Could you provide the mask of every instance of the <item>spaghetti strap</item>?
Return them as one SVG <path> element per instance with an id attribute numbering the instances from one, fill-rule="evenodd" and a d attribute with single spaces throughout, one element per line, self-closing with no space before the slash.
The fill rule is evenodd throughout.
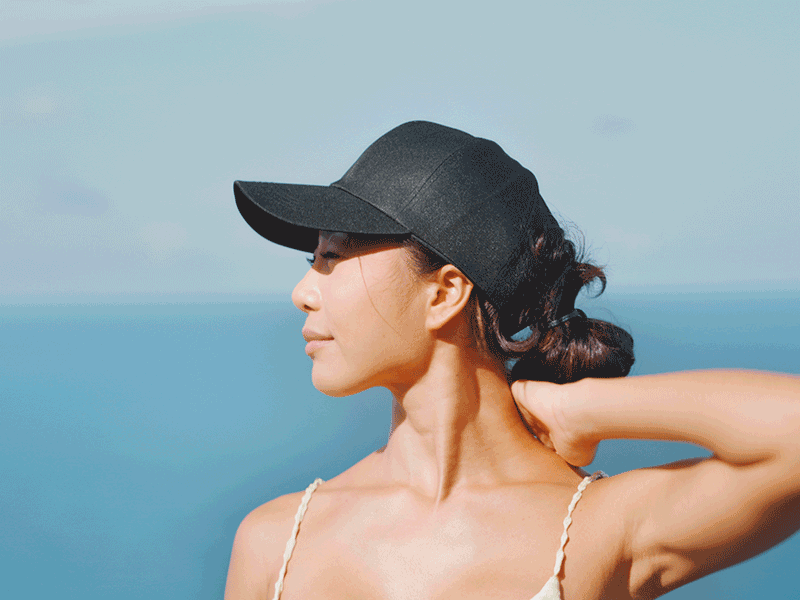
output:
<path id="1" fill-rule="evenodd" d="M 564 527 L 561 538 L 560 546 L 557 553 L 553 574 L 540 591 L 530 600 L 560 600 L 561 596 L 560 589 L 559 574 L 561 570 L 565 556 L 564 549 L 568 539 L 568 529 L 572 522 L 572 514 L 585 489 L 589 484 L 597 479 L 609 476 L 602 471 L 597 471 L 590 476 L 586 476 L 579 485 L 569 505 L 567 515 L 563 522 Z"/>
<path id="2" fill-rule="evenodd" d="M 282 590 L 288 564 L 294 549 L 301 522 L 306 512 L 311 497 L 313 493 L 320 484 L 325 482 L 318 477 L 314 482 L 307 487 L 295 517 L 295 522 L 291 536 L 286 545 L 284 555 L 283 564 L 279 573 L 278 580 L 275 585 L 275 592 L 273 600 L 279 600 Z"/>
<path id="3" fill-rule="evenodd" d="M 604 472 L 598 471 L 593 474 L 584 478 L 574 495 L 568 508 L 568 513 L 563 522 L 564 528 L 561 538 L 560 548 L 557 553 L 556 562 L 554 569 L 554 576 L 559 576 L 563 562 L 565 556 L 564 549 L 568 539 L 568 529 L 572 522 L 572 514 L 578 502 L 582 496 L 583 492 L 589 484 L 597 479 L 608 476 Z"/>

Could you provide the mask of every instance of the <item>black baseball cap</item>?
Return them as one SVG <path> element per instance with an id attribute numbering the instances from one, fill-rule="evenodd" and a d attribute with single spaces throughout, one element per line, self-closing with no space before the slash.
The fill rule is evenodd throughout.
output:
<path id="1" fill-rule="evenodd" d="M 250 226 L 262 236 L 278 244 L 308 252 L 315 251 L 320 230 L 372 235 L 409 236 L 460 269 L 499 309 L 506 305 L 526 276 L 524 255 L 531 252 L 531 246 L 546 229 L 560 227 L 540 195 L 535 175 L 506 154 L 496 143 L 443 125 L 424 121 L 413 121 L 398 126 L 370 145 L 341 179 L 327 186 L 234 181 L 234 193 L 239 211 Z"/>

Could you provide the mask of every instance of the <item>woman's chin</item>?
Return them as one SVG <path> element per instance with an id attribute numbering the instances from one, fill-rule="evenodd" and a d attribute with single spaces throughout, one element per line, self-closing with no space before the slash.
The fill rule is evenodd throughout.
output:
<path id="1" fill-rule="evenodd" d="M 345 381 L 341 377 L 331 376 L 327 376 L 327 374 L 318 373 L 317 368 L 312 371 L 312 384 L 317 390 L 326 395 L 333 397 L 342 397 L 356 394 L 368 388 L 357 384 L 362 382 Z"/>

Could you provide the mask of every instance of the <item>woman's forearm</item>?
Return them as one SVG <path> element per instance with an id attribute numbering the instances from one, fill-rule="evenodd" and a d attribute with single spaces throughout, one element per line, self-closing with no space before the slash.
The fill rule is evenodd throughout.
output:
<path id="1" fill-rule="evenodd" d="M 579 437 L 593 441 L 608 439 L 647 439 L 688 442 L 703 446 L 725 462 L 741 465 L 776 459 L 798 462 L 800 458 L 800 377 L 752 371 L 715 370 L 711 371 L 692 371 L 614 379 L 585 379 L 575 384 L 576 389 L 569 391 L 569 401 L 562 404 L 561 418 L 566 429 L 578 432 Z"/>

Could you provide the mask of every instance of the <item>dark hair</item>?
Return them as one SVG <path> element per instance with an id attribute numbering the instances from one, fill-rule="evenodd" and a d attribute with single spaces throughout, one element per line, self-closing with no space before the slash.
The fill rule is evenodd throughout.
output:
<path id="1" fill-rule="evenodd" d="M 478 288 L 474 290 L 476 336 L 485 349 L 508 365 L 513 363 L 508 374 L 509 381 L 524 379 L 562 383 L 574 382 L 586 377 L 603 378 L 620 377 L 628 374 L 634 362 L 633 339 L 628 332 L 610 322 L 589 318 L 572 318 L 551 328 L 548 323 L 572 311 L 579 291 L 597 281 L 602 284 L 597 296 L 605 290 L 606 278 L 601 268 L 583 260 L 583 253 L 577 251 L 574 243 L 566 238 L 563 229 L 547 230 L 531 243 L 531 252 L 525 256 L 527 277 L 507 306 L 499 311 Z M 429 275 L 445 265 L 446 261 L 411 238 L 407 238 L 400 243 L 409 251 L 412 269 L 420 276 Z M 514 339 L 526 326 L 531 333 L 520 339 Z"/>

